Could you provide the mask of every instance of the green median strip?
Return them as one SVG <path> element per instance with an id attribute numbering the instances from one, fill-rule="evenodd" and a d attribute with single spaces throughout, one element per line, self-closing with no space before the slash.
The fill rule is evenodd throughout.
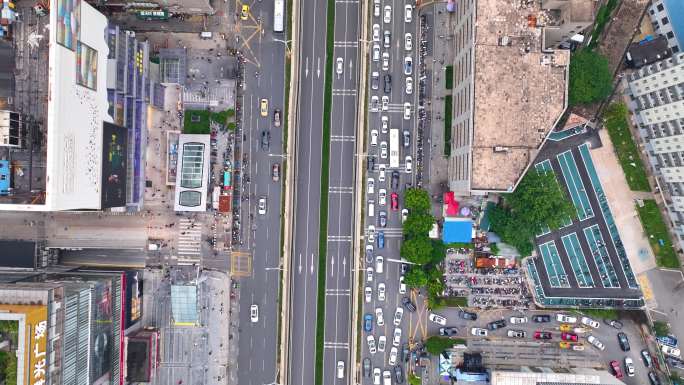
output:
<path id="1" fill-rule="evenodd" d="M 326 58 L 325 71 L 324 105 L 323 116 L 322 143 L 321 176 L 319 252 L 318 288 L 317 307 L 315 377 L 315 385 L 323 385 L 323 367 L 325 310 L 325 287 L 327 244 L 328 204 L 330 149 L 330 128 L 332 93 L 332 78 L 335 13 L 335 0 L 329 0 L 327 8 Z"/>

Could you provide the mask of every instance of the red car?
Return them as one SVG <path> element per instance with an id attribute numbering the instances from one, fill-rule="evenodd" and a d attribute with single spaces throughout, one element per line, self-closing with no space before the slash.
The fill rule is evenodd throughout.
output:
<path id="1" fill-rule="evenodd" d="M 565 341 L 571 341 L 575 342 L 578 341 L 578 336 L 575 334 L 569 333 L 563 332 L 565 333 L 561 333 L 561 339 Z"/>
<path id="2" fill-rule="evenodd" d="M 399 208 L 398 195 L 396 192 L 392 192 L 394 193 L 391 193 L 391 208 L 393 211 L 397 211 Z"/>
<path id="3" fill-rule="evenodd" d="M 534 335 L 534 339 L 543 340 L 550 340 L 552 337 L 551 333 L 549 332 L 535 331 Z"/>
<path id="4" fill-rule="evenodd" d="M 615 377 L 619 379 L 623 378 L 623 375 L 620 364 L 618 361 L 614 360 L 610 362 L 610 365 L 614 373 Z"/>

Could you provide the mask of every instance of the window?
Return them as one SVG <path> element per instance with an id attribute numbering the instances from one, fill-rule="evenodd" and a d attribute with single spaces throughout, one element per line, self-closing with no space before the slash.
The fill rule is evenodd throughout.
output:
<path id="1" fill-rule="evenodd" d="M 656 7 L 659 12 L 661 12 L 665 9 L 664 8 L 663 4 L 658 4 L 657 7 Z"/>
<path id="2" fill-rule="evenodd" d="M 663 17 L 661 20 L 662 25 L 666 25 L 669 24 L 669 19 L 667 17 Z"/>
<path id="3" fill-rule="evenodd" d="M 673 46 L 672 48 L 672 52 L 675 53 L 679 52 L 679 47 L 677 46 Z"/>
<path id="4" fill-rule="evenodd" d="M 668 31 L 666 35 L 668 39 L 670 39 L 674 38 L 674 33 L 672 31 Z"/>

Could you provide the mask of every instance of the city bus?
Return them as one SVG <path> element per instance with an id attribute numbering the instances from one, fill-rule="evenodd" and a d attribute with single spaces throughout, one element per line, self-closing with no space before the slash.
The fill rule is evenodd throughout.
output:
<path id="1" fill-rule="evenodd" d="M 390 141 L 389 142 L 389 168 L 399 168 L 399 129 L 393 128 L 389 130 Z"/>
<path id="2" fill-rule="evenodd" d="M 284 0 L 274 0 L 274 32 L 279 33 L 283 33 L 284 29 L 285 5 Z"/>
<path id="3" fill-rule="evenodd" d="M 136 13 L 136 17 L 141 20 L 148 20 L 146 21 L 155 20 L 169 20 L 169 15 L 168 11 L 164 10 L 141 10 Z"/>
<path id="4" fill-rule="evenodd" d="M 232 189 L 231 180 L 231 172 L 226 170 L 223 174 L 223 188 L 224 190 L 228 190 Z"/>

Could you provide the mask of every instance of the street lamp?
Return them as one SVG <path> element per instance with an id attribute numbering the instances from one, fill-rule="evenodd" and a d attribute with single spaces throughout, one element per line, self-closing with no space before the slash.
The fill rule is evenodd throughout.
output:
<path id="1" fill-rule="evenodd" d="M 279 42 L 285 44 L 285 48 L 288 56 L 291 56 L 291 52 L 289 46 L 289 44 L 293 41 L 291 40 L 285 40 L 274 38 L 273 41 L 275 42 Z"/>

